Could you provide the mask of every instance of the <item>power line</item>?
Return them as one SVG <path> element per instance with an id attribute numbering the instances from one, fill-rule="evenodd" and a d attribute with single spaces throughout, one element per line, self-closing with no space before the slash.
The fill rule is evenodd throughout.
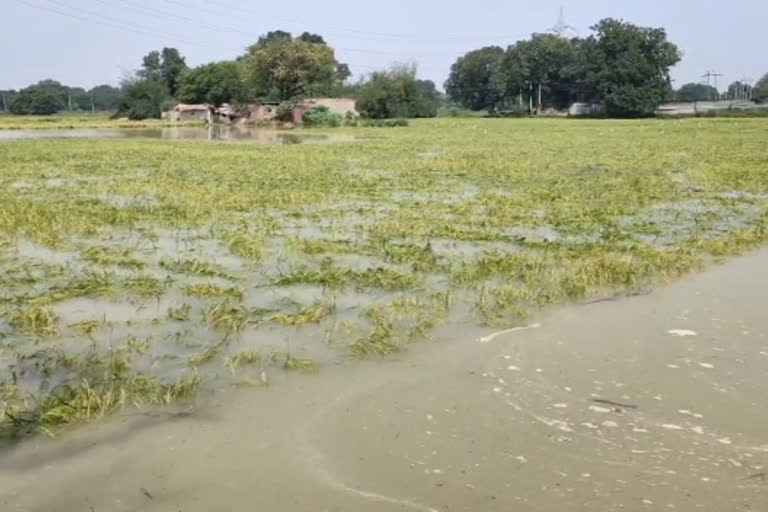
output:
<path id="1" fill-rule="evenodd" d="M 169 34 L 164 34 L 130 26 L 129 26 L 109 20 L 115 20 L 111 18 L 92 19 L 94 14 L 90 13 L 90 18 L 71 13 L 72 12 L 63 11 L 53 7 L 31 3 L 26 0 L 15 0 L 16 2 L 38 10 L 51 13 L 90 24 L 102 25 L 110 28 L 122 30 L 136 34 L 171 39 L 181 43 L 195 46 L 210 47 L 203 43 L 188 40 L 178 39 L 174 36 L 169 37 Z M 58 5 L 68 8 L 64 3 Z M 88 15 L 88 12 L 83 11 Z"/>

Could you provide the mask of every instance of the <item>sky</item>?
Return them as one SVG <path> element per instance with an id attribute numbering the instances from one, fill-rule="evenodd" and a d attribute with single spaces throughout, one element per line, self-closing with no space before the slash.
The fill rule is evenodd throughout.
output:
<path id="1" fill-rule="evenodd" d="M 562 6 L 567 24 L 574 27 L 581 36 L 589 35 L 589 27 L 604 17 L 621 18 L 641 26 L 666 27 L 670 40 L 683 49 L 684 59 L 671 71 L 677 87 L 688 82 L 701 82 L 708 71 L 719 73 L 718 86 L 723 90 L 730 82 L 746 78 L 755 81 L 768 71 L 763 30 L 768 17 L 767 0 L 742 0 L 732 4 L 711 0 L 471 0 L 388 0 L 380 3 L 357 0 L 301 0 L 262 2 L 242 0 L 0 0 L 0 49 L 0 89 L 18 89 L 48 77 L 71 86 L 90 87 L 104 83 L 116 84 L 140 66 L 142 55 L 165 46 L 178 47 L 190 66 L 235 57 L 267 31 L 281 29 L 296 33 L 307 31 L 321 34 L 336 50 L 338 60 L 348 63 L 356 77 L 397 62 L 417 63 L 420 77 L 432 80 L 441 88 L 455 59 L 470 50 L 494 44 L 504 47 L 535 32 L 544 32 L 556 24 Z"/>

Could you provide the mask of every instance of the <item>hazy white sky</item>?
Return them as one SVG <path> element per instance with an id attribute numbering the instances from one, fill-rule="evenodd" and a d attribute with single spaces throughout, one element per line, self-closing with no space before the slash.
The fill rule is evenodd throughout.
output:
<path id="1" fill-rule="evenodd" d="M 719 0 L 475 0 L 471 1 L 393 0 L 370 2 L 359 0 L 303 0 L 263 2 L 243 0 L 0 0 L 0 46 L 3 57 L 0 66 L 0 88 L 20 88 L 44 78 L 53 78 L 68 85 L 88 87 L 102 83 L 115 83 L 139 66 L 143 54 L 169 45 L 179 48 L 190 66 L 237 56 L 262 33 L 279 28 L 294 32 L 310 31 L 320 33 L 336 49 L 339 60 L 349 63 L 355 77 L 395 62 L 417 62 L 421 76 L 433 80 L 441 87 L 454 60 L 467 51 L 492 44 L 504 47 L 535 32 L 544 31 L 556 24 L 560 7 L 565 7 L 566 22 L 587 36 L 590 26 L 603 17 L 619 17 L 640 25 L 665 27 L 671 39 L 684 50 L 684 59 L 672 72 L 678 86 L 690 81 L 702 81 L 702 75 L 710 69 L 724 75 L 718 80 L 721 90 L 731 81 L 747 78 L 755 80 L 768 71 L 764 30 L 768 17 L 768 0 L 745 0 L 730 3 Z"/>

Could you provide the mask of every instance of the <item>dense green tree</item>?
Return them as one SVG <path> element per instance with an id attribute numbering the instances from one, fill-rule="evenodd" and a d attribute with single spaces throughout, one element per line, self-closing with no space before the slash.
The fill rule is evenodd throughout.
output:
<path id="1" fill-rule="evenodd" d="M 112 111 L 117 109 L 120 101 L 121 91 L 117 88 L 106 84 L 94 87 L 89 92 L 94 109 L 98 111 Z"/>
<path id="2" fill-rule="evenodd" d="M 497 46 L 491 46 L 472 51 L 459 58 L 452 66 L 449 77 L 445 84 L 446 91 L 451 98 L 466 108 L 473 110 L 491 109 L 497 106 L 504 98 L 504 92 L 499 76 L 500 67 L 504 58 L 504 50 Z"/>
<path id="3" fill-rule="evenodd" d="M 584 42 L 585 52 L 583 62 L 584 84 L 603 100 L 609 115 L 620 117 L 634 117 L 652 114 L 658 106 L 672 96 L 671 82 L 669 76 L 669 69 L 681 59 L 681 52 L 674 44 L 668 41 L 666 31 L 661 28 L 644 28 L 620 20 L 604 19 L 592 28 L 595 33 Z"/>
<path id="4" fill-rule="evenodd" d="M 18 92 L 12 89 L 10 90 L 0 90 L 0 111 L 5 112 L 10 112 L 10 107 L 13 101 L 18 94 Z"/>
<path id="5" fill-rule="evenodd" d="M 289 32 L 281 30 L 275 30 L 267 33 L 267 34 L 260 36 L 256 44 L 249 48 L 249 52 L 259 46 L 263 46 L 276 41 L 287 40 L 291 40 L 293 35 Z"/>
<path id="6" fill-rule="evenodd" d="M 45 115 L 50 115 L 67 108 L 69 97 L 69 88 L 54 80 L 46 79 L 23 89 L 17 94 L 10 105 L 10 111 L 15 114 L 24 115 L 28 114 Z"/>
<path id="7" fill-rule="evenodd" d="M 357 98 L 357 107 L 361 114 L 370 118 L 419 117 L 433 117 L 437 115 L 437 111 L 440 104 L 440 97 L 433 82 L 429 81 L 419 80 L 416 75 L 416 70 L 414 66 L 398 65 L 389 70 L 371 73 L 367 80 L 358 85 Z"/>
<path id="8" fill-rule="evenodd" d="M 171 97 L 167 87 L 163 81 L 158 80 L 142 79 L 140 78 L 123 84 L 122 94 L 116 116 L 124 116 L 134 120 L 140 120 L 152 118 L 160 118 L 163 110 L 170 105 Z"/>
<path id="9" fill-rule="evenodd" d="M 258 96 L 267 99 L 286 101 L 310 95 L 328 94 L 341 80 L 338 72 L 339 64 L 335 57 L 333 49 L 324 44 L 281 36 L 268 35 L 260 38 L 260 42 L 250 47 L 243 60 L 247 82 Z"/>
<path id="10" fill-rule="evenodd" d="M 233 61 L 220 61 L 197 67 L 189 71 L 183 75 L 178 99 L 184 103 L 209 103 L 217 106 L 229 102 L 242 102 L 248 100 L 248 94 L 243 75 L 243 64 Z"/>
<path id="11" fill-rule="evenodd" d="M 531 104 L 541 107 L 565 108 L 579 96 L 582 66 L 581 61 L 582 55 L 581 40 L 562 38 L 552 34 L 535 34 L 528 40 L 521 41 L 507 48 L 499 74 L 508 98 L 521 97 L 529 98 Z M 539 91 L 541 95 L 541 105 L 539 105 Z"/>
<path id="12" fill-rule="evenodd" d="M 763 100 L 768 99 L 768 72 L 756 83 L 755 88 L 755 95 L 757 99 Z"/>
<path id="13" fill-rule="evenodd" d="M 10 107 L 11 112 L 18 115 L 49 115 L 57 113 L 65 108 L 60 96 L 50 89 L 42 88 L 31 86 L 21 91 L 14 99 Z"/>
<path id="14" fill-rule="evenodd" d="M 698 83 L 686 83 L 676 91 L 675 96 L 677 101 L 687 102 L 700 101 L 714 100 L 718 98 L 719 94 L 716 88 L 709 85 Z"/>
<path id="15" fill-rule="evenodd" d="M 327 45 L 326 41 L 324 39 L 321 35 L 307 32 L 303 32 L 297 39 L 310 43 L 318 44 Z"/>
<path id="16" fill-rule="evenodd" d="M 153 81 L 162 81 L 172 96 L 175 96 L 179 88 L 182 74 L 188 69 L 184 59 L 176 48 L 172 48 L 164 47 L 161 52 L 153 51 L 142 58 L 142 67 L 137 74 L 142 79 Z"/>

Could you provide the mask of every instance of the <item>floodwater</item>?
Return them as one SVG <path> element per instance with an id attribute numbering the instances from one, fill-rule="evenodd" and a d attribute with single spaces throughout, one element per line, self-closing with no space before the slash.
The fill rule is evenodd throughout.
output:
<path id="1" fill-rule="evenodd" d="M 195 411 L 134 411 L 102 423 L 81 427 L 55 440 L 38 438 L 7 449 L 0 457 L 0 509 L 12 511 L 174 511 L 269 510 L 292 511 L 652 511 L 768 511 L 768 408 L 765 385 L 768 380 L 768 332 L 765 328 L 768 250 L 720 266 L 646 296 L 563 308 L 543 315 L 528 327 L 499 332 L 470 328 L 437 334 L 434 342 L 416 346 L 400 359 L 343 364 L 314 376 L 281 375 L 267 388 L 233 390 L 201 397 Z"/>
<path id="2" fill-rule="evenodd" d="M 142 138 L 172 140 L 197 140 L 238 141 L 268 144 L 317 144 L 339 142 L 351 142 L 359 139 L 353 136 L 312 134 L 220 125 L 212 125 L 205 127 L 180 127 L 125 129 L 63 129 L 41 130 L 0 130 L 0 141 L 7 141 L 31 139 L 74 138 L 100 139 L 105 138 Z"/>

